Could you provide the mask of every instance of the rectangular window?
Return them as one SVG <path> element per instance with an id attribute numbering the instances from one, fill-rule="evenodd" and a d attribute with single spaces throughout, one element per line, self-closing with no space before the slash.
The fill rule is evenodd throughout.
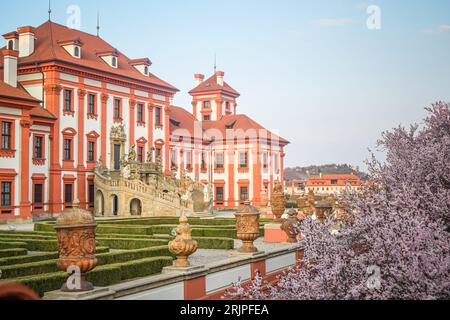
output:
<path id="1" fill-rule="evenodd" d="M 161 126 L 162 125 L 161 118 L 161 108 L 157 107 L 156 109 L 155 107 L 155 123 L 157 126 Z"/>
<path id="2" fill-rule="evenodd" d="M 210 101 L 204 101 L 203 104 L 203 108 L 206 109 L 210 109 L 211 105 Z"/>
<path id="3" fill-rule="evenodd" d="M 64 194 L 65 196 L 64 200 L 66 204 L 72 204 L 73 200 L 72 199 L 72 191 L 73 185 L 71 184 L 65 184 L 65 190 Z"/>
<path id="4" fill-rule="evenodd" d="M 248 187 L 240 187 L 240 200 L 242 203 L 248 200 Z"/>
<path id="5" fill-rule="evenodd" d="M 226 104 L 226 110 L 229 110 L 230 108 L 230 103 L 228 102 L 226 102 L 225 106 Z"/>
<path id="6" fill-rule="evenodd" d="M 43 159 L 43 149 L 42 151 L 43 143 L 43 137 L 41 136 L 35 136 L 34 146 L 35 146 L 34 154 L 34 158 L 37 159 Z"/>
<path id="7" fill-rule="evenodd" d="M 64 92 L 64 111 L 69 112 L 73 111 L 72 110 L 72 90 L 68 89 L 65 89 Z"/>
<path id="8" fill-rule="evenodd" d="M 268 156 L 266 152 L 264 152 L 263 155 L 263 168 L 266 169 L 268 168 Z"/>
<path id="9" fill-rule="evenodd" d="M 192 169 L 192 165 L 191 160 L 192 155 L 191 151 L 187 151 L 186 154 L 186 168 L 187 170 L 191 170 Z"/>
<path id="10" fill-rule="evenodd" d="M 177 167 L 176 150 L 171 150 L 170 154 L 171 164 L 171 168 L 176 167 Z"/>
<path id="11" fill-rule="evenodd" d="M 160 148 L 156 148 L 155 152 L 156 150 L 155 157 L 156 159 L 160 157 L 161 157 L 161 149 Z"/>
<path id="12" fill-rule="evenodd" d="M 224 168 L 223 157 L 223 153 L 217 153 L 216 156 L 216 169 L 222 169 Z"/>
<path id="13" fill-rule="evenodd" d="M 241 152 L 239 155 L 239 164 L 240 168 L 247 168 L 248 166 L 248 153 L 246 152 Z"/>
<path id="14" fill-rule="evenodd" d="M 203 118 L 204 121 L 210 121 L 210 119 L 211 119 L 209 115 L 205 115 Z"/>
<path id="15" fill-rule="evenodd" d="M 64 161 L 71 161 L 71 148 L 72 140 L 70 139 L 64 139 Z"/>
<path id="16" fill-rule="evenodd" d="M 1 185 L 1 206 L 2 208 L 11 207 L 12 203 L 12 183 L 10 182 L 2 182 Z"/>
<path id="17" fill-rule="evenodd" d="M 90 141 L 89 143 L 88 141 L 88 161 L 91 162 L 95 161 L 95 142 Z"/>
<path id="18" fill-rule="evenodd" d="M 92 208 L 94 207 L 94 190 L 95 192 L 94 184 L 90 183 L 88 188 L 89 188 L 88 194 L 89 200 L 88 198 L 89 203 L 89 207 Z"/>
<path id="19" fill-rule="evenodd" d="M 141 103 L 140 102 L 137 106 L 137 121 L 140 123 L 144 122 L 144 115 L 143 117 L 144 105 Z"/>
<path id="20" fill-rule="evenodd" d="M 34 204 L 43 204 L 43 185 L 41 184 L 35 184 L 34 187 Z"/>
<path id="21" fill-rule="evenodd" d="M 144 161 L 144 148 L 142 147 L 138 147 L 137 152 L 137 157 L 139 162 L 143 163 Z"/>
<path id="22" fill-rule="evenodd" d="M 278 174 L 280 170 L 279 169 L 279 157 L 280 156 L 276 155 L 274 157 L 275 168 L 275 172 Z"/>
<path id="23" fill-rule="evenodd" d="M 338 184 L 338 180 L 334 179 L 332 179 L 331 182 L 332 185 L 337 185 Z"/>
<path id="24" fill-rule="evenodd" d="M 3 121 L 1 124 L 1 148 L 4 150 L 11 150 L 12 146 L 11 139 L 12 141 L 12 124 L 11 122 Z"/>
<path id="25" fill-rule="evenodd" d="M 114 102 L 114 119 L 119 120 L 117 119 L 121 119 L 121 100 L 119 99 L 115 99 Z"/>
<path id="26" fill-rule="evenodd" d="M 89 94 L 88 97 L 88 114 L 93 115 L 95 114 L 95 102 L 96 96 L 93 94 Z"/>
<path id="27" fill-rule="evenodd" d="M 224 198 L 224 188 L 222 187 L 216 187 L 216 200 L 219 202 L 223 202 Z"/>
<path id="28" fill-rule="evenodd" d="M 201 154 L 201 168 L 202 170 L 206 170 L 206 155 L 203 151 Z"/>

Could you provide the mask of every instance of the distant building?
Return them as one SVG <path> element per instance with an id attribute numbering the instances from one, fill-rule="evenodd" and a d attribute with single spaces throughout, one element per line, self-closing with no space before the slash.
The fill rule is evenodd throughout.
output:
<path id="1" fill-rule="evenodd" d="M 304 193 L 305 191 L 305 180 L 290 180 L 292 181 L 287 181 L 285 185 L 285 193 L 289 194 L 290 195 L 299 195 Z"/>
<path id="2" fill-rule="evenodd" d="M 306 193 L 312 191 L 316 194 L 333 194 L 341 192 L 347 188 L 354 189 L 359 189 L 361 186 L 361 182 L 360 178 L 352 174 L 323 174 L 311 177 L 307 180 L 305 190 Z"/>

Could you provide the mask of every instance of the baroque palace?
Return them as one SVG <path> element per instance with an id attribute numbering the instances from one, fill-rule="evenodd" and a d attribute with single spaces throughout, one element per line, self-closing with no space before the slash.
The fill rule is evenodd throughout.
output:
<path id="1" fill-rule="evenodd" d="M 247 200 L 257 207 L 266 206 L 276 181 L 283 183 L 283 177 L 286 140 L 272 133 L 245 115 L 237 113 L 239 93 L 224 81 L 224 72 L 218 71 L 207 79 L 201 74 L 195 74 L 195 86 L 189 93 L 192 97 L 192 112 L 173 105 L 172 100 L 178 89 L 154 75 L 150 70 L 152 63 L 148 58 L 130 59 L 99 37 L 49 21 L 38 27 L 25 26 L 3 35 L 7 45 L 0 51 L 0 197 L 0 221 L 24 221 L 35 217 L 58 214 L 75 204 L 101 215 L 111 216 L 175 214 L 174 210 L 163 211 L 163 207 L 177 209 L 186 191 L 189 210 L 200 211 L 205 209 L 193 205 L 194 195 L 217 208 L 236 208 Z"/>

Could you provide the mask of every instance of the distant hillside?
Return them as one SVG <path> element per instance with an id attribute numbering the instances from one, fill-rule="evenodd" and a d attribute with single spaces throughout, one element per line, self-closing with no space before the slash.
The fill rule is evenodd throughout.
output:
<path id="1" fill-rule="evenodd" d="M 338 165 L 336 164 L 326 164 L 326 165 L 302 167 L 286 168 L 285 171 L 285 181 L 296 180 L 305 180 L 312 176 L 316 176 L 320 174 L 354 174 L 360 177 L 361 179 L 366 180 L 367 174 L 361 171 L 360 171 L 358 167 L 353 167 L 349 165 L 345 164 Z"/>

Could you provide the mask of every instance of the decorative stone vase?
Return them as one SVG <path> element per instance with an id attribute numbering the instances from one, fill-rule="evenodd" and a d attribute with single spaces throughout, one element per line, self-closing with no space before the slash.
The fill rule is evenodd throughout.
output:
<path id="1" fill-rule="evenodd" d="M 281 217 L 284 213 L 285 211 L 286 201 L 281 183 L 278 181 L 276 181 L 274 189 L 271 198 L 271 208 L 276 221 L 280 221 Z"/>
<path id="2" fill-rule="evenodd" d="M 176 256 L 177 260 L 173 263 L 176 268 L 186 268 L 190 267 L 190 264 L 188 258 L 191 255 L 198 249 L 198 242 L 192 239 L 192 231 L 189 224 L 186 216 L 183 212 L 179 220 L 179 224 L 180 223 L 176 229 L 176 237 L 173 241 L 169 242 L 169 251 Z"/>
<path id="3" fill-rule="evenodd" d="M 259 250 L 254 246 L 253 242 L 258 238 L 260 234 L 259 227 L 259 223 L 260 213 L 255 207 L 251 206 L 249 201 L 246 201 L 243 207 L 235 213 L 236 220 L 237 238 L 243 242 L 242 246 L 237 252 L 244 253 L 254 253 Z"/>
<path id="4" fill-rule="evenodd" d="M 74 288 L 69 288 L 65 282 L 61 290 L 64 292 L 80 292 L 89 291 L 94 289 L 93 285 L 85 280 L 85 274 L 95 268 L 97 264 L 97 260 L 95 256 L 96 248 L 95 231 L 97 225 L 94 218 L 90 212 L 80 209 L 78 203 L 74 203 L 74 207 L 66 211 L 57 219 L 55 227 L 57 234 L 57 239 L 59 251 L 59 258 L 57 265 L 60 270 L 67 272 L 70 266 L 74 266 L 79 268 L 81 278 L 79 284 L 81 285 Z"/>
<path id="5" fill-rule="evenodd" d="M 300 220 L 298 218 L 298 214 L 297 210 L 293 209 L 288 212 L 289 217 L 288 218 L 283 220 L 281 227 L 281 228 L 288 236 L 288 242 L 291 243 L 296 243 L 297 241 L 297 235 L 299 234 L 298 225 Z"/>

